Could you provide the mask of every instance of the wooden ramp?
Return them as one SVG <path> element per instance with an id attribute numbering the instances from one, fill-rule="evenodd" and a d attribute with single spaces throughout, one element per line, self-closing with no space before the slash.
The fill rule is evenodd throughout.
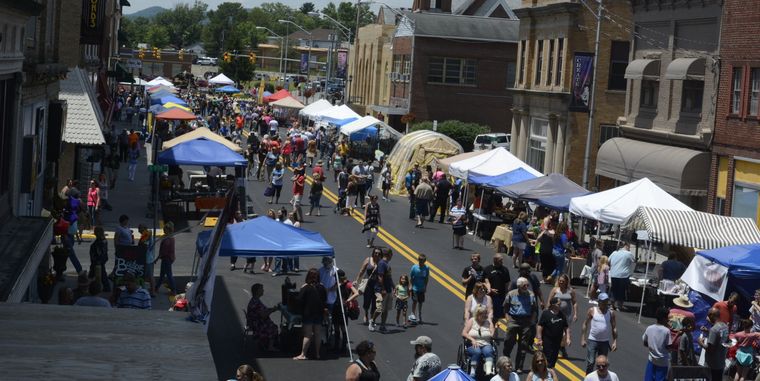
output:
<path id="1" fill-rule="evenodd" d="M 3 358 L 0 362 L 0 378 L 10 380 L 47 378 L 81 380 L 215 380 L 217 376 L 208 341 L 201 325 L 185 321 L 186 313 L 151 310 L 152 311 L 34 304 L 0 304 L 0 352 Z"/>

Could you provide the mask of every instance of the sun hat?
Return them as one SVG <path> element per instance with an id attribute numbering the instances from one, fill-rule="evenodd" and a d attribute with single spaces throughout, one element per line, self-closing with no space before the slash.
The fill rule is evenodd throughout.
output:
<path id="1" fill-rule="evenodd" d="M 695 305 L 689 300 L 688 295 L 684 294 L 683 294 L 673 299 L 673 304 L 679 307 L 684 308 L 691 308 Z"/>

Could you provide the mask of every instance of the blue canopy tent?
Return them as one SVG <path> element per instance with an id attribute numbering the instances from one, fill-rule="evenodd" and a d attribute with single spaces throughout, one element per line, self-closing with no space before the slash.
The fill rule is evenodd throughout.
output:
<path id="1" fill-rule="evenodd" d="M 167 96 L 172 96 L 176 97 L 177 96 L 176 94 L 169 91 L 163 90 L 162 90 L 152 94 L 150 94 L 151 99 L 152 98 L 159 98 Z"/>
<path id="2" fill-rule="evenodd" d="M 187 103 L 183 100 L 175 96 L 171 95 L 166 95 L 168 96 L 156 97 L 151 97 L 151 103 L 152 105 L 156 104 L 160 104 L 162 105 L 167 103 L 172 102 L 185 106 L 187 106 Z"/>
<path id="3" fill-rule="evenodd" d="M 219 166 L 247 166 L 247 161 L 244 157 L 222 144 L 201 138 L 183 142 L 162 151 L 158 154 L 157 163 L 161 164 L 178 165 Z"/>
<path id="4" fill-rule="evenodd" d="M 498 192 L 510 198 L 530 201 L 545 206 L 562 211 L 569 211 L 570 198 L 583 196 L 591 193 L 566 177 L 557 173 L 553 173 L 548 175 L 528 180 L 497 188 Z"/>
<path id="5" fill-rule="evenodd" d="M 760 288 L 760 243 L 755 244 L 740 245 L 724 247 L 712 250 L 698 251 L 697 255 L 727 268 L 727 275 L 728 281 L 727 290 L 734 290 L 740 293 L 747 300 L 752 300 L 755 290 Z"/>
<path id="6" fill-rule="evenodd" d="M 518 168 L 511 171 L 497 175 L 483 175 L 470 171 L 468 174 L 467 179 L 469 183 L 488 187 L 497 188 L 506 186 L 528 180 L 536 178 L 536 175 L 535 175 L 523 168 Z"/>
<path id="7" fill-rule="evenodd" d="M 231 85 L 227 85 L 222 87 L 215 89 L 215 92 L 218 92 L 232 94 L 239 93 L 242 91 Z"/>

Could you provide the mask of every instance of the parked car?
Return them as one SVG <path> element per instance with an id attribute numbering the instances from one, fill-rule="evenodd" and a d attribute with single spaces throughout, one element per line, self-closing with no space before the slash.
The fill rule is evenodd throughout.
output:
<path id="1" fill-rule="evenodd" d="M 501 133 L 490 133 L 486 134 L 477 135 L 474 141 L 473 146 L 473 151 L 487 150 L 499 147 L 503 147 L 509 150 L 511 139 L 511 134 Z"/>
<path id="2" fill-rule="evenodd" d="M 197 64 L 200 65 L 217 65 L 217 61 L 218 62 L 216 58 L 208 57 L 201 57 L 197 60 Z"/>

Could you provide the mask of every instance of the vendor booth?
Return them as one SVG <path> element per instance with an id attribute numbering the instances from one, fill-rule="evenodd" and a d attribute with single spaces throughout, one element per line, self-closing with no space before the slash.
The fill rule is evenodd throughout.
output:
<path id="1" fill-rule="evenodd" d="M 192 131 L 179 136 L 173 139 L 163 142 L 162 149 L 165 150 L 173 147 L 178 144 L 192 140 L 203 139 L 210 140 L 219 143 L 236 152 L 242 152 L 243 150 L 239 145 L 235 144 L 215 133 L 210 131 L 207 127 L 200 127 Z"/>
<path id="2" fill-rule="evenodd" d="M 270 104 L 271 106 L 276 107 L 294 109 L 303 109 L 305 106 L 300 102 L 293 97 L 289 96 L 271 103 Z"/>
<path id="3" fill-rule="evenodd" d="M 553 173 L 548 175 L 506 186 L 497 188 L 498 192 L 510 198 L 529 201 L 559 211 L 568 211 L 571 198 L 588 195 L 590 192 L 575 183 L 563 175 L 557 173 Z"/>
<path id="4" fill-rule="evenodd" d="M 299 111 L 300 115 L 307 118 L 312 119 L 320 112 L 327 109 L 334 107 L 328 100 L 321 99 L 308 105 Z"/>
<path id="5" fill-rule="evenodd" d="M 242 166 L 247 166 L 247 160 L 242 156 L 225 145 L 217 142 L 203 138 L 200 138 L 179 143 L 163 150 L 158 155 L 157 164 L 178 165 L 215 166 L 225 167 Z"/>
<path id="6" fill-rule="evenodd" d="M 683 275 L 682 279 L 692 290 L 697 291 L 715 300 L 724 300 L 727 290 L 739 292 L 746 300 L 752 300 L 755 290 L 760 289 L 760 241 L 752 244 L 730 246 L 698 252 Z"/>
<path id="7" fill-rule="evenodd" d="M 209 84 L 214 85 L 234 85 L 234 81 L 222 73 L 221 73 L 216 76 L 208 80 Z"/>
<path id="8" fill-rule="evenodd" d="M 263 101 L 269 103 L 277 101 L 283 99 L 287 97 L 292 97 L 291 93 L 284 89 L 282 89 L 268 96 L 264 95 Z"/>
<path id="9" fill-rule="evenodd" d="M 421 130 L 407 134 L 400 139 L 394 147 L 388 157 L 387 162 L 391 164 L 393 184 L 391 191 L 396 194 L 406 194 L 406 190 L 404 186 L 404 179 L 409 169 L 413 168 L 413 164 L 418 164 L 422 167 L 431 163 L 435 160 L 439 160 L 459 154 L 463 152 L 461 145 L 454 140 L 444 135 L 437 132 L 426 130 Z"/>
<path id="10" fill-rule="evenodd" d="M 364 140 L 368 138 L 376 138 L 380 133 L 380 139 L 392 137 L 399 140 L 403 135 L 390 126 L 374 117 L 370 116 L 365 116 L 344 125 L 340 129 L 340 133 L 349 137 L 350 140 Z"/>
<path id="11" fill-rule="evenodd" d="M 325 123 L 333 124 L 337 126 L 341 126 L 361 118 L 361 116 L 355 112 L 349 107 L 345 105 L 341 105 L 326 109 L 321 111 L 315 115 L 316 120 Z"/>
<path id="12" fill-rule="evenodd" d="M 451 164 L 457 162 L 477 156 L 485 154 L 491 152 L 491 150 L 484 150 L 480 151 L 465 152 L 461 154 L 446 158 L 440 159 L 435 159 L 435 164 L 438 168 L 444 172 L 449 173 L 449 169 Z"/>
<path id="13" fill-rule="evenodd" d="M 160 76 L 159 76 L 146 83 L 146 86 L 152 87 L 153 86 L 162 85 L 170 87 L 174 87 L 173 83 L 167 80 Z"/>
<path id="14" fill-rule="evenodd" d="M 227 85 L 218 88 L 214 90 L 215 92 L 229 94 L 236 94 L 241 92 L 241 90 L 232 85 Z"/>

